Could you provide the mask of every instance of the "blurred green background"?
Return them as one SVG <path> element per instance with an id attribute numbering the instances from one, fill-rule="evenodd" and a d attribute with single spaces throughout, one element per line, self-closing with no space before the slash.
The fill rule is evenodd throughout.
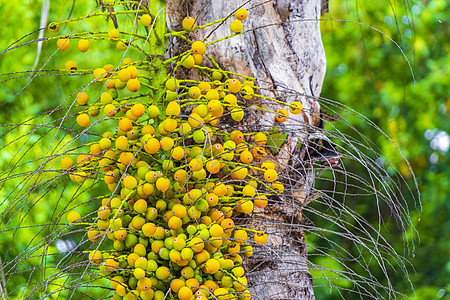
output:
<path id="1" fill-rule="evenodd" d="M 412 255 L 405 256 L 416 269 L 410 271 L 416 294 L 408 293 L 409 298 L 420 299 L 450 299 L 450 234 L 450 167 L 449 163 L 450 125 L 450 75 L 450 44 L 448 21 L 449 1 L 330 1 L 330 13 L 323 15 L 324 20 L 321 24 L 323 41 L 327 59 L 327 70 L 321 96 L 338 101 L 362 114 L 372 121 L 398 145 L 411 165 L 419 185 L 423 209 L 422 214 L 417 210 L 412 210 L 412 220 L 421 236 Z M 379 146 L 390 162 L 412 185 L 412 177 L 406 164 L 393 144 L 374 129 L 354 117 L 352 124 L 363 130 L 365 135 Z M 408 282 L 399 270 L 391 276 L 392 281 L 404 291 L 408 290 Z M 337 293 L 325 288 L 316 290 L 317 299 L 336 298 Z M 402 246 L 402 239 L 394 237 L 397 231 L 390 229 L 389 241 L 396 241 L 393 246 L 399 250 Z M 398 47 L 384 35 L 368 26 L 378 29 L 394 40 L 403 51 L 411 66 L 415 81 L 405 58 Z M 359 165 L 346 165 L 346 168 L 358 173 Z M 410 194 L 405 191 L 404 197 L 414 207 Z M 334 124 L 345 133 L 348 128 Z M 364 210 L 363 206 L 355 206 L 355 210 Z M 339 20 L 355 21 L 366 25 L 350 22 L 344 22 Z M 364 216 L 370 220 L 370 215 L 368 211 Z"/>
<path id="2" fill-rule="evenodd" d="M 450 249 L 449 244 L 450 182 L 449 153 L 450 111 L 449 84 L 450 48 L 448 26 L 449 5 L 446 0 L 397 2 L 381 1 L 334 1 L 330 2 L 330 12 L 324 16 L 321 25 L 327 60 L 327 72 L 321 96 L 338 101 L 362 114 L 372 121 L 398 145 L 410 163 L 418 182 L 422 203 L 422 211 L 412 209 L 411 217 L 420 235 L 420 242 L 415 245 L 414 255 L 407 256 L 415 270 L 409 269 L 416 293 L 408 292 L 409 284 L 401 272 L 389 274 L 398 289 L 406 292 L 409 298 L 422 299 L 450 299 Z M 0 124 L 9 124 L 44 113 L 58 104 L 80 87 L 80 82 L 64 77 L 55 82 L 54 77 L 38 77 L 28 86 L 29 77 L 4 81 L 24 74 L 0 76 Z M 0 51 L 22 36 L 39 27 L 42 1 L 4 1 L 0 1 L 0 14 L 7 17 L 3 22 L 1 29 Z M 412 184 L 412 177 L 406 164 L 393 144 L 381 136 L 380 132 L 370 127 L 366 123 L 355 118 L 350 120 L 378 145 L 389 161 Z M 32 43 L 0 55 L 1 73 L 31 70 L 36 56 L 36 44 Z M 43 237 L 46 233 L 31 229 L 20 233 L 13 239 L 9 233 L 1 233 L 0 242 L 2 249 L 11 248 L 8 252 L 2 253 L 2 259 L 6 261 L 25 248 L 30 237 Z M 44 43 L 40 64 L 47 62 L 46 69 L 62 68 L 68 56 L 83 62 L 83 54 L 75 52 L 53 55 L 54 43 Z M 45 220 L 55 220 L 60 214 L 52 209 L 53 205 L 47 201 L 39 201 L 40 205 L 29 209 L 22 225 L 41 223 Z M 5 169 L 15 153 L 25 154 L 21 161 L 34 157 L 43 157 L 45 149 L 34 147 L 26 153 L 21 143 L 13 143 L 0 152 L 0 168 Z M 72 5 L 72 1 L 52 1 L 48 21 L 67 19 Z M 7 206 L 6 195 L 16 187 L 14 182 L 2 182 L 0 193 L 0 212 Z M 315 288 L 316 299 L 331 299 L 340 298 L 337 292 L 328 288 Z M 73 16 L 83 15 L 94 6 L 87 0 L 77 0 Z M 0 127 L 0 148 L 17 137 L 17 132 L 6 133 L 9 127 Z M 368 25 L 381 31 L 398 43 L 411 65 L 415 81 L 405 58 L 395 44 L 377 30 L 351 22 L 338 21 L 349 20 Z M 400 250 L 403 246 L 402 239 L 396 236 L 399 232 L 387 225 L 391 235 L 388 239 L 397 243 L 394 247 Z M 360 209 L 367 220 L 374 219 L 366 207 L 356 205 L 353 209 Z M 106 60 L 105 53 L 89 56 L 89 60 Z M 28 142 L 29 147 L 40 137 L 41 133 L 37 131 Z M 53 191 L 45 197 L 57 199 L 61 191 Z M 335 124 L 344 133 L 349 129 L 341 124 Z M 25 165 L 29 170 L 37 166 L 35 162 Z M 75 186 L 69 186 L 66 192 L 75 193 Z M 414 207 L 413 200 L 405 193 L 406 200 Z M 356 173 L 361 166 L 355 164 L 352 171 Z M 80 197 L 72 205 L 86 201 Z M 44 137 L 44 141 L 52 139 L 51 135 Z M 21 128 L 22 134 L 27 132 L 28 128 Z M 25 279 L 17 284 L 27 284 Z M 39 37 L 36 32 L 30 38 Z M 320 263 L 327 264 L 326 258 Z"/>

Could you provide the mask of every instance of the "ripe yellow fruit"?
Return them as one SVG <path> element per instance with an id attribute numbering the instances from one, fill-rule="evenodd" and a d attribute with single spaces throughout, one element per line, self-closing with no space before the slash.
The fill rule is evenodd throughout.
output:
<path id="1" fill-rule="evenodd" d="M 127 82 L 130 78 L 131 80 L 131 74 L 129 70 L 127 69 L 122 69 L 118 71 L 118 76 L 119 80 L 123 82 Z"/>
<path id="2" fill-rule="evenodd" d="M 122 151 L 128 148 L 129 143 L 127 137 L 125 136 L 120 136 L 116 139 L 115 144 L 116 148 Z"/>
<path id="3" fill-rule="evenodd" d="M 132 121 L 129 119 L 125 117 L 119 120 L 119 129 L 125 132 L 130 131 L 133 127 Z"/>
<path id="4" fill-rule="evenodd" d="M 136 78 L 132 78 L 134 79 L 130 79 L 127 83 L 127 87 L 131 92 L 135 92 L 139 91 L 140 87 L 140 81 Z"/>
<path id="5" fill-rule="evenodd" d="M 111 41 L 115 41 L 119 38 L 120 34 L 119 30 L 118 30 L 114 28 L 115 29 L 110 29 L 107 34 L 108 38 L 110 38 Z"/>
<path id="6" fill-rule="evenodd" d="M 243 8 L 239 8 L 238 11 L 237 9 L 235 15 L 237 19 L 241 21 L 245 20 L 248 16 L 248 12 L 247 10 Z"/>
<path id="7" fill-rule="evenodd" d="M 260 195 L 255 198 L 254 203 L 257 207 L 261 208 L 265 208 L 267 206 L 268 202 L 267 197 L 264 195 Z"/>
<path id="8" fill-rule="evenodd" d="M 93 250 L 89 253 L 88 258 L 91 264 L 97 265 L 101 263 L 102 259 L 102 254 L 100 250 Z"/>
<path id="9" fill-rule="evenodd" d="M 255 242 L 262 245 L 266 244 L 268 240 L 268 235 L 266 233 L 262 232 L 257 232 L 256 234 L 255 232 L 254 238 Z"/>
<path id="10" fill-rule="evenodd" d="M 204 268 L 205 273 L 214 274 L 220 269 L 220 265 L 219 261 L 213 258 L 206 261 Z"/>
<path id="11" fill-rule="evenodd" d="M 70 41 L 69 39 L 61 38 L 57 40 L 57 46 L 60 50 L 64 51 L 68 49 L 70 45 Z"/>
<path id="12" fill-rule="evenodd" d="M 156 183 L 156 187 L 159 191 L 164 192 L 168 190 L 170 186 L 170 181 L 169 179 L 164 177 L 161 177 L 157 179 Z"/>
<path id="13" fill-rule="evenodd" d="M 66 170 L 70 169 L 73 165 L 74 163 L 72 159 L 72 158 L 65 156 L 67 157 L 65 157 L 61 160 L 61 164 L 62 168 Z"/>
<path id="14" fill-rule="evenodd" d="M 83 52 L 83 53 L 87 51 L 89 48 L 90 43 L 89 40 L 85 39 L 80 39 L 78 42 L 78 47 L 79 51 Z"/>
<path id="15" fill-rule="evenodd" d="M 85 92 L 80 92 L 82 93 L 78 93 L 77 96 L 76 101 L 81 105 L 85 105 L 89 100 L 89 95 Z"/>
<path id="16" fill-rule="evenodd" d="M 207 162 L 206 167 L 206 168 L 210 173 L 215 174 L 219 172 L 221 168 L 221 165 L 219 161 L 217 160 L 211 160 Z"/>
<path id="17" fill-rule="evenodd" d="M 182 62 L 183 67 L 188 68 L 186 69 L 191 69 L 195 64 L 195 60 L 193 56 L 191 55 L 187 55 L 183 61 Z"/>
<path id="18" fill-rule="evenodd" d="M 70 60 L 65 63 L 65 68 L 68 73 L 74 73 L 78 70 L 78 66 L 77 63 L 71 60 Z"/>
<path id="19" fill-rule="evenodd" d="M 188 122 L 190 126 L 194 128 L 200 126 L 204 123 L 204 119 L 200 117 L 197 113 L 191 113 L 193 114 L 189 115 Z"/>
<path id="20" fill-rule="evenodd" d="M 276 170 L 272 169 L 267 169 L 264 173 L 264 177 L 266 181 L 270 183 L 276 180 L 278 176 Z"/>
<path id="21" fill-rule="evenodd" d="M 196 41 L 192 44 L 191 48 L 194 54 L 203 54 L 205 51 L 205 44 L 201 41 Z"/>
<path id="22" fill-rule="evenodd" d="M 202 160 L 198 158 L 193 158 L 189 163 L 189 169 L 194 172 L 198 172 L 199 171 L 203 168 L 203 164 Z"/>
<path id="23" fill-rule="evenodd" d="M 138 118 L 145 114 L 145 106 L 141 103 L 137 103 L 133 105 L 133 106 L 130 110 L 133 115 Z M 150 126 L 152 125 L 147 125 L 143 127 Z M 144 132 L 143 134 L 145 134 Z M 144 131 L 144 128 L 143 129 Z"/>
<path id="24" fill-rule="evenodd" d="M 193 54 L 194 59 L 195 63 L 195 65 L 202 65 L 203 61 L 203 55 L 199 54 Z"/>
<path id="25" fill-rule="evenodd" d="M 107 75 L 107 71 L 103 68 L 97 68 L 93 71 L 93 75 L 96 80 L 100 80 L 106 77 Z"/>
<path id="26" fill-rule="evenodd" d="M 185 31 L 189 31 L 193 30 L 196 26 L 196 23 L 194 18 L 188 16 L 184 18 L 182 22 L 182 26 Z"/>
<path id="27" fill-rule="evenodd" d="M 300 113 L 303 109 L 303 105 L 298 101 L 293 101 L 289 106 L 289 110 L 292 114 L 296 115 Z"/>
<path id="28" fill-rule="evenodd" d="M 172 138 L 168 137 L 163 137 L 160 142 L 160 145 L 161 149 L 166 150 L 164 151 L 169 151 L 173 148 L 174 144 L 174 142 Z"/>
<path id="29" fill-rule="evenodd" d="M 127 70 L 130 72 L 131 76 L 132 79 L 137 78 L 138 74 L 138 70 L 135 66 L 131 65 L 127 67 Z"/>
<path id="30" fill-rule="evenodd" d="M 232 119 L 238 122 L 242 121 L 242 120 L 244 117 L 244 113 L 243 109 L 239 107 L 240 108 L 233 108 L 231 111 L 231 115 Z"/>
<path id="31" fill-rule="evenodd" d="M 176 120 L 171 118 L 168 118 L 163 121 L 163 127 L 164 131 L 168 132 L 172 132 L 177 128 L 178 124 Z"/>
<path id="32" fill-rule="evenodd" d="M 180 114 L 181 110 L 179 105 L 177 101 L 172 101 L 168 103 L 165 111 L 167 116 L 177 116 Z"/>
<path id="33" fill-rule="evenodd" d="M 253 160 L 253 156 L 251 152 L 249 151 L 243 151 L 242 153 L 241 151 L 240 157 L 240 161 L 245 164 L 250 164 Z"/>
<path id="34" fill-rule="evenodd" d="M 234 33 L 238 33 L 242 31 L 243 29 L 243 25 L 241 21 L 239 20 L 235 20 L 231 22 L 230 26 L 230 30 Z"/>
<path id="35" fill-rule="evenodd" d="M 260 132 L 258 133 L 254 136 L 254 138 L 255 144 L 261 146 L 265 145 L 267 142 L 267 137 L 264 133 Z"/>
<path id="36" fill-rule="evenodd" d="M 76 119 L 77 123 L 82 127 L 86 127 L 89 126 L 90 120 L 89 115 L 84 113 L 79 115 L 78 115 Z"/>
<path id="37" fill-rule="evenodd" d="M 137 179 L 130 175 L 125 175 L 127 176 L 123 179 L 123 183 L 126 189 L 127 188 L 129 190 L 133 190 L 137 185 Z"/>
<path id="38" fill-rule="evenodd" d="M 128 47 L 127 43 L 123 42 L 125 41 L 119 40 L 116 44 L 116 49 L 120 51 L 125 51 Z"/>
<path id="39" fill-rule="evenodd" d="M 193 297 L 193 293 L 191 289 L 189 287 L 183 286 L 185 287 L 181 287 L 178 292 L 178 298 L 181 300 L 189 300 Z"/>
<path id="40" fill-rule="evenodd" d="M 241 93 L 244 99 L 247 100 L 252 98 L 254 94 L 254 91 L 252 87 L 247 85 L 245 86 L 243 86 L 241 90 Z"/>
<path id="41" fill-rule="evenodd" d="M 241 89 L 241 82 L 237 79 L 230 79 L 232 80 L 228 80 L 228 89 L 233 93 L 238 93 Z"/>
<path id="42" fill-rule="evenodd" d="M 280 123 L 281 123 L 285 122 L 288 118 L 289 114 L 288 113 L 285 109 L 280 109 L 275 113 L 277 113 L 275 117 L 276 121 Z"/>
<path id="43" fill-rule="evenodd" d="M 81 218 L 81 216 L 79 212 L 75 211 L 72 211 L 68 213 L 67 217 L 69 224 L 71 224 L 80 220 Z"/>
<path id="44" fill-rule="evenodd" d="M 151 25 L 152 19 L 150 15 L 148 14 L 143 14 L 140 19 L 140 21 L 142 25 L 147 27 Z"/>

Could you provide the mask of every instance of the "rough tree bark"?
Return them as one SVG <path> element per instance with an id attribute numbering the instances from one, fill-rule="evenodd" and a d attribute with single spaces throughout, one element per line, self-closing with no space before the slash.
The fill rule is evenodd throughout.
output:
<path id="1" fill-rule="evenodd" d="M 249 1 L 239 0 L 216 1 L 204 0 L 167 0 L 167 21 L 170 29 L 180 29 L 182 20 L 187 15 L 193 16 L 200 25 L 222 18 L 241 6 L 247 8 L 250 15 L 244 23 L 245 34 L 208 46 L 207 51 L 219 64 L 222 68 L 257 78 L 257 85 L 261 87 L 260 94 L 289 102 L 296 100 L 301 101 L 305 112 L 284 123 L 282 129 L 290 133 L 276 157 L 285 167 L 284 180 L 291 181 L 283 196 L 273 200 L 277 204 L 263 210 L 255 211 L 251 217 L 242 221 L 265 230 L 271 236 L 267 246 L 254 254 L 253 259 L 247 263 L 249 287 L 254 299 L 314 299 L 312 278 L 308 271 L 307 252 L 301 226 L 302 222 L 301 209 L 313 197 L 314 173 L 311 162 L 304 158 L 305 152 L 297 149 L 297 143 L 307 144 L 311 134 L 315 132 L 318 119 L 319 106 L 316 99 L 320 94 L 326 66 L 326 62 L 320 32 L 320 15 L 322 6 L 320 0 L 253 0 Z M 246 126 L 271 129 L 274 124 L 274 114 L 255 110 L 247 120 Z M 192 33 L 193 38 L 201 39 L 209 35 L 207 42 L 229 35 L 229 19 L 224 25 Z M 273 111 L 279 109 L 272 103 L 257 103 Z M 287 171 L 293 166 L 302 170 L 294 173 Z"/>

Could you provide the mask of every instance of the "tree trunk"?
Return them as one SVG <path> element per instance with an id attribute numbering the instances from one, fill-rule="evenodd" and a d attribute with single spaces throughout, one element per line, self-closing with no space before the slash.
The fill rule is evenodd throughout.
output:
<path id="1" fill-rule="evenodd" d="M 167 0 L 167 16 L 168 28 L 180 30 L 182 19 L 187 15 L 194 17 L 199 26 L 226 16 L 242 6 L 249 11 L 249 17 L 244 22 L 244 34 L 207 46 L 207 51 L 223 69 L 256 78 L 261 94 L 290 103 L 295 100 L 301 101 L 305 113 L 293 116 L 286 122 L 281 125 L 283 131 L 290 133 L 275 158 L 284 166 L 282 180 L 285 185 L 285 190 L 282 196 L 272 199 L 268 207 L 257 210 L 249 218 L 242 220 L 245 224 L 262 229 L 270 235 L 269 242 L 263 247 L 258 249 L 247 264 L 249 287 L 254 299 L 314 299 L 312 280 L 308 270 L 307 251 L 302 230 L 301 208 L 313 198 L 314 174 L 311 163 L 304 159 L 305 152 L 298 149 L 297 144 L 302 142 L 304 150 L 311 134 L 318 123 L 319 107 L 317 100 L 320 94 L 326 66 L 326 61 L 320 34 L 320 24 L 321 0 L 296 1 L 292 0 L 275 0 L 271 1 L 259 0 L 246 1 L 240 0 L 214 1 L 204 0 Z M 266 130 L 274 128 L 274 114 L 254 109 L 246 120 L 245 127 Z M 230 34 L 230 19 L 223 24 L 196 31 L 191 34 L 193 39 L 202 39 L 208 35 L 207 43 Z M 287 106 L 269 103 L 254 103 L 274 111 Z"/>

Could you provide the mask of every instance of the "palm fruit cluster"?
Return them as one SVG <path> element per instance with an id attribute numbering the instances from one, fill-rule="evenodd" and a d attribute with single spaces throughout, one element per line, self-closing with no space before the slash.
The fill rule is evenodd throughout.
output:
<path id="1" fill-rule="evenodd" d="M 242 259 L 252 256 L 253 246 L 264 245 L 268 240 L 268 235 L 262 231 L 240 226 L 234 222 L 236 216 L 252 214 L 255 206 L 264 209 L 271 195 L 283 192 L 283 184 L 278 180 L 277 165 L 270 158 L 266 150 L 267 136 L 264 132 L 242 132 L 236 129 L 230 132 L 222 123 L 232 123 L 238 128 L 252 97 L 258 97 L 258 89 L 250 79 L 236 76 L 219 68 L 201 67 L 204 81 L 176 78 L 177 69 L 199 69 L 208 45 L 199 40 L 191 43 L 191 48 L 161 65 L 174 64 L 173 70 L 159 82 L 152 81 L 148 74 L 148 60 L 134 61 L 130 58 L 123 59 L 119 67 L 110 64 L 90 70 L 92 81 L 104 87 L 104 92 L 96 99 L 83 90 L 76 95 L 77 109 L 76 123 L 84 130 L 94 131 L 94 126 L 106 120 L 112 123 L 110 131 L 100 132 L 97 139 L 81 147 L 76 158 L 67 154 L 60 162 L 72 181 L 82 185 L 86 180 L 103 181 L 111 194 L 102 197 L 95 215 L 83 218 L 77 211 L 71 211 L 67 216 L 69 223 L 84 225 L 92 245 L 86 252 L 90 264 L 99 268 L 103 277 L 109 278 L 113 294 L 112 299 L 250 299 Z M 96 36 L 115 43 L 118 50 L 122 51 L 133 45 L 122 41 L 118 29 L 113 29 Z M 247 18 L 248 12 L 240 7 L 229 28 L 235 34 L 242 31 L 242 21 Z M 184 31 L 171 33 L 178 36 L 187 35 L 198 28 L 193 17 L 186 17 L 182 25 Z M 78 47 L 81 52 L 89 51 L 89 38 L 78 37 Z M 64 37 L 57 40 L 59 50 L 69 50 L 71 38 Z M 144 11 L 140 16 L 141 26 L 151 25 L 152 16 Z M 68 61 L 65 66 L 67 72 L 74 73 L 78 71 L 77 63 Z M 289 109 L 293 114 L 301 113 L 301 102 L 290 104 Z M 275 113 L 277 122 L 284 122 L 288 116 L 287 110 Z M 56 34 L 58 25 L 52 22 L 48 29 Z"/>

